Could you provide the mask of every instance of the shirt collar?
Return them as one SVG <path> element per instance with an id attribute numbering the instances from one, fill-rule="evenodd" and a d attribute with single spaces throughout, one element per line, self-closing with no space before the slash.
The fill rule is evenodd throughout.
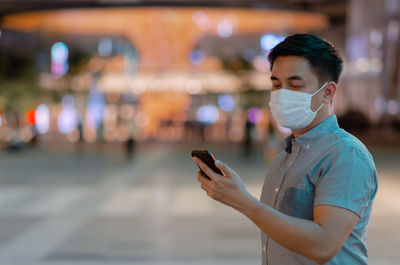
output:
<path id="1" fill-rule="evenodd" d="M 332 114 L 327 118 L 316 126 L 304 134 L 297 138 L 294 138 L 294 135 L 292 134 L 285 139 L 285 143 L 286 145 L 285 150 L 287 153 L 291 153 L 292 148 L 292 144 L 295 142 L 299 144 L 304 148 L 317 138 L 321 137 L 321 136 L 338 128 L 339 128 L 336 115 Z"/>

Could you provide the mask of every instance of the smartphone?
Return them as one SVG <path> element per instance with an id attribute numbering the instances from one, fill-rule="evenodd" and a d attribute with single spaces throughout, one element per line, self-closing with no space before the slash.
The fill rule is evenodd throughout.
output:
<path id="1" fill-rule="evenodd" d="M 190 153 L 192 157 L 196 156 L 212 169 L 212 170 L 218 174 L 223 175 L 223 174 L 220 169 L 216 167 L 215 163 L 215 159 L 214 157 L 209 151 L 205 150 L 194 150 Z M 200 169 L 203 176 L 209 179 L 210 179 L 204 172 Z"/>

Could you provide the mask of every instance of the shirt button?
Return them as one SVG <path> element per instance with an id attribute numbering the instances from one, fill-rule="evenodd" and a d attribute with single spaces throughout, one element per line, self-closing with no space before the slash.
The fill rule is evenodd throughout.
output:
<path id="1" fill-rule="evenodd" d="M 308 143 L 306 147 L 308 150 L 310 147 L 310 145 Z"/>
<path id="2" fill-rule="evenodd" d="M 263 246 L 263 251 L 265 254 L 266 250 L 266 246 Z"/>
<path id="3" fill-rule="evenodd" d="M 275 192 L 278 192 L 280 190 L 277 188 L 275 188 Z"/>

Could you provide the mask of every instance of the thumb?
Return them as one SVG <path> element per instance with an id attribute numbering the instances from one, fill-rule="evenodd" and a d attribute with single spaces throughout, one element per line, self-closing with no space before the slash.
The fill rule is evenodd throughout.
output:
<path id="1" fill-rule="evenodd" d="M 216 160 L 215 164 L 217 168 L 218 168 L 223 172 L 225 176 L 227 176 L 231 177 L 232 175 L 233 170 L 228 166 L 226 164 L 219 160 Z"/>

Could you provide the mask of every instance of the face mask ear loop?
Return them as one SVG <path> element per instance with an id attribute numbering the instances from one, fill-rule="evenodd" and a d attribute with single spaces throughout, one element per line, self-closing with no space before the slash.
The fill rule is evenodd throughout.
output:
<path id="1" fill-rule="evenodd" d="M 313 112 L 316 113 L 326 104 L 324 103 L 322 103 L 319 108 L 315 111 Z"/>
<path id="2" fill-rule="evenodd" d="M 313 96 L 326 86 L 329 82 L 326 82 L 323 86 L 322 85 L 320 89 L 319 89 L 313 94 L 311 95 Z M 325 104 L 326 103 L 322 103 L 316 111 L 313 112 L 316 113 L 325 105 Z"/>
<path id="3" fill-rule="evenodd" d="M 319 89 L 314 93 L 311 95 L 314 96 L 316 94 L 328 84 L 330 82 L 326 82 L 323 86 L 322 85 L 320 89 Z"/>

